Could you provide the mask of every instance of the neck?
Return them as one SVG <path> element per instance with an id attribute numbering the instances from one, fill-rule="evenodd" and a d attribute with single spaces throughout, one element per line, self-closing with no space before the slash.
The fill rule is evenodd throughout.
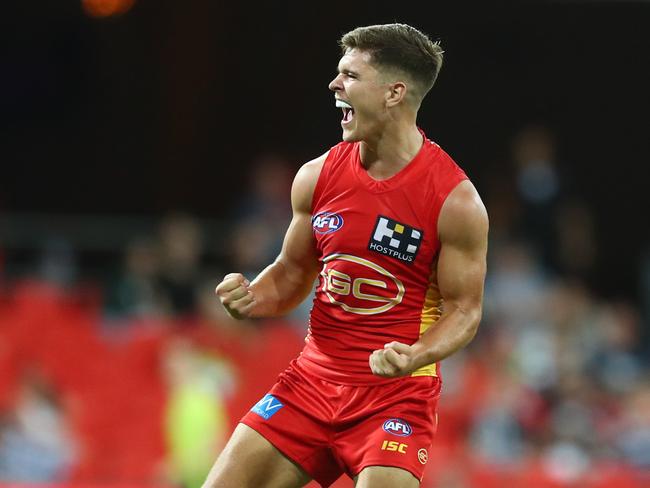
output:
<path id="1" fill-rule="evenodd" d="M 376 179 L 388 179 L 409 164 L 421 149 L 423 142 L 423 137 L 414 122 L 387 128 L 375 139 L 362 141 L 360 145 L 360 154 L 361 162 L 371 176 Z"/>

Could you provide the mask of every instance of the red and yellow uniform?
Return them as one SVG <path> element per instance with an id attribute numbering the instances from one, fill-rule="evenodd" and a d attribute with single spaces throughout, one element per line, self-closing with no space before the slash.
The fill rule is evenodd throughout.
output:
<path id="1" fill-rule="evenodd" d="M 422 367 L 407 378 L 382 378 L 372 374 L 368 362 L 371 352 L 392 341 L 413 344 L 441 315 L 443 303 L 437 284 L 435 269 L 440 246 L 437 229 L 438 215 L 447 196 L 467 176 L 438 145 L 425 137 L 422 148 L 408 165 L 392 177 L 378 181 L 369 176 L 361 164 L 358 143 L 341 143 L 330 150 L 315 188 L 312 203 L 312 226 L 322 268 L 310 320 L 309 331 L 303 351 L 268 394 L 244 417 L 243 422 L 259 432 L 324 486 L 329 486 L 344 470 L 353 477 L 366 466 L 381 465 L 402 467 L 421 479 L 435 428 L 435 409 L 440 387 L 438 364 Z"/>

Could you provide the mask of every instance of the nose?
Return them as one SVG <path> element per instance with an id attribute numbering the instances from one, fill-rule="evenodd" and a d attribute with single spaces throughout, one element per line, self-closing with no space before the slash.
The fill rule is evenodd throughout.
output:
<path id="1" fill-rule="evenodd" d="M 342 78 L 338 74 L 329 84 L 328 86 L 331 91 L 336 92 L 342 90 L 342 86 L 340 78 Z"/>

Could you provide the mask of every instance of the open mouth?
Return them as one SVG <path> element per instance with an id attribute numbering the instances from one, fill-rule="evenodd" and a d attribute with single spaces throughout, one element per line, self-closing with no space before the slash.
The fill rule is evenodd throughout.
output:
<path id="1" fill-rule="evenodd" d="M 343 116 L 342 123 L 347 123 L 351 121 L 354 115 L 354 110 L 352 106 L 348 103 L 342 100 L 336 99 L 336 107 L 341 108 L 343 112 Z"/>

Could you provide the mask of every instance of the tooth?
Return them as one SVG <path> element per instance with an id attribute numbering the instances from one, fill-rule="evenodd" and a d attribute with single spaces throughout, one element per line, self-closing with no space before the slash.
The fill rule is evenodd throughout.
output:
<path id="1" fill-rule="evenodd" d="M 352 106 L 346 102 L 345 102 L 341 100 L 336 100 L 336 107 L 352 109 Z"/>

